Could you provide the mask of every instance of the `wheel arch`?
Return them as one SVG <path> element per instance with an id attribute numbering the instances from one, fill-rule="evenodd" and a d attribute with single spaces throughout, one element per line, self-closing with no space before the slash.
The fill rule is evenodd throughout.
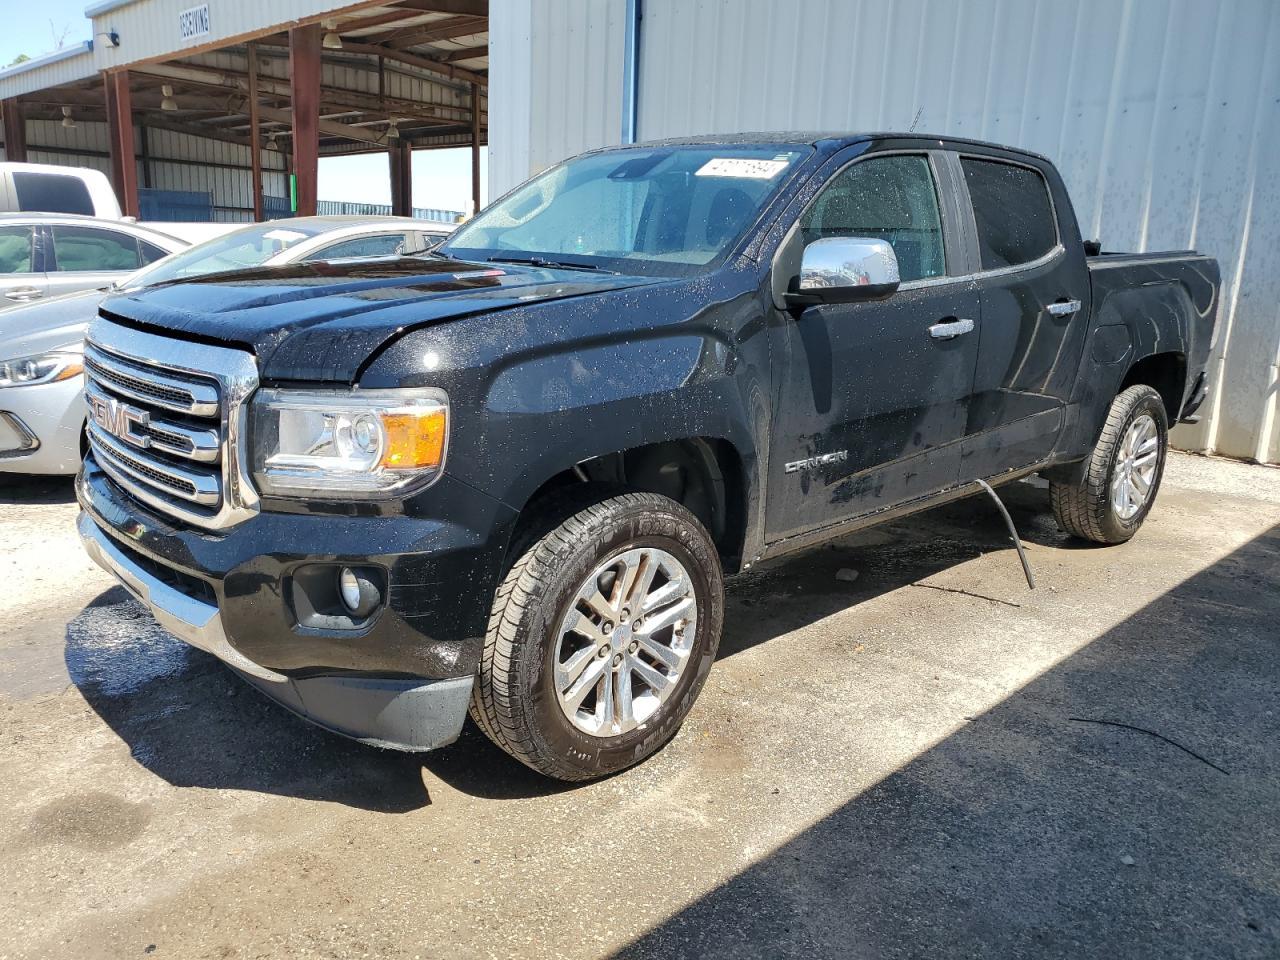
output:
<path id="1" fill-rule="evenodd" d="M 1148 355 L 1132 363 L 1115 391 L 1117 396 L 1130 387 L 1140 384 L 1150 386 L 1160 394 L 1165 407 L 1170 428 L 1176 423 L 1179 417 L 1187 384 L 1187 359 L 1185 353 L 1171 351 Z"/>
<path id="2" fill-rule="evenodd" d="M 729 440 L 717 437 L 697 436 L 633 446 L 596 455 L 555 472 L 538 485 L 519 508 L 518 529 L 541 518 L 552 500 L 571 494 L 574 488 L 589 486 L 647 492 L 664 495 L 686 507 L 707 529 L 715 543 L 726 573 L 739 569 L 744 552 L 749 498 L 746 466 L 742 454 Z"/>

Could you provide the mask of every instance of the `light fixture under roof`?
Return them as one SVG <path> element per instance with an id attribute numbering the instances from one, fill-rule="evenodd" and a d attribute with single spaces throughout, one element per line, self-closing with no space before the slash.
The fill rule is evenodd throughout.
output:
<path id="1" fill-rule="evenodd" d="M 322 41 L 322 46 L 325 49 L 336 50 L 341 50 L 343 46 L 342 40 L 337 31 L 337 25 L 335 20 L 327 20 L 322 22 L 322 26 L 325 31 Z"/>
<path id="2" fill-rule="evenodd" d="M 161 86 L 162 98 L 160 106 L 162 111 L 177 111 L 178 105 L 173 95 L 173 87 L 167 83 Z"/>
<path id="3" fill-rule="evenodd" d="M 64 128 L 74 128 L 77 126 L 76 122 L 72 117 L 72 108 L 69 106 L 62 106 L 61 109 L 62 116 L 61 125 Z"/>
<path id="4" fill-rule="evenodd" d="M 266 145 L 266 149 L 272 151 L 279 151 L 279 146 L 277 140 L 277 135 L 275 131 L 269 131 L 267 134 Z"/>
<path id="5" fill-rule="evenodd" d="M 397 119 L 393 117 L 389 120 L 386 132 L 386 136 L 388 140 L 393 139 L 398 139 L 400 135 Z"/>

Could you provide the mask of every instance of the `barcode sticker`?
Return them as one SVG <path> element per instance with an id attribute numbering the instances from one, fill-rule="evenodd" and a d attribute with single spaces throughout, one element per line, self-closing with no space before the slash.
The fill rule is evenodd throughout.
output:
<path id="1" fill-rule="evenodd" d="M 306 238 L 306 234 L 286 229 L 274 229 L 264 233 L 263 236 L 266 239 L 279 241 L 283 243 L 293 243 Z"/>
<path id="2" fill-rule="evenodd" d="M 696 171 L 695 175 L 768 180 L 774 177 L 787 167 L 787 161 L 744 158 L 715 158 L 708 161 Z"/>

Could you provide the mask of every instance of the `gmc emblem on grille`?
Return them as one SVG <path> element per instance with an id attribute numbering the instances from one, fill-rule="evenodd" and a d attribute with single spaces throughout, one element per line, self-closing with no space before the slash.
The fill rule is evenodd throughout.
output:
<path id="1" fill-rule="evenodd" d="M 144 432 L 149 425 L 149 416 L 148 412 L 111 398 L 95 394 L 87 397 L 92 420 L 101 428 L 110 434 L 138 447 L 145 448 L 150 445 L 150 437 Z M 135 432 L 135 427 L 142 432 Z"/>

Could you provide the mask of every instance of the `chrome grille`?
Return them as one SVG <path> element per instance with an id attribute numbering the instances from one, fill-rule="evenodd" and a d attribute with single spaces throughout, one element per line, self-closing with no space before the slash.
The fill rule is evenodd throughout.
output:
<path id="1" fill-rule="evenodd" d="M 159 512 L 202 527 L 221 528 L 239 521 L 257 511 L 257 498 L 245 469 L 244 432 L 247 399 L 257 384 L 256 364 L 247 352 L 143 333 L 99 317 L 91 324 L 85 351 L 88 436 L 93 459 L 125 493 Z"/>

